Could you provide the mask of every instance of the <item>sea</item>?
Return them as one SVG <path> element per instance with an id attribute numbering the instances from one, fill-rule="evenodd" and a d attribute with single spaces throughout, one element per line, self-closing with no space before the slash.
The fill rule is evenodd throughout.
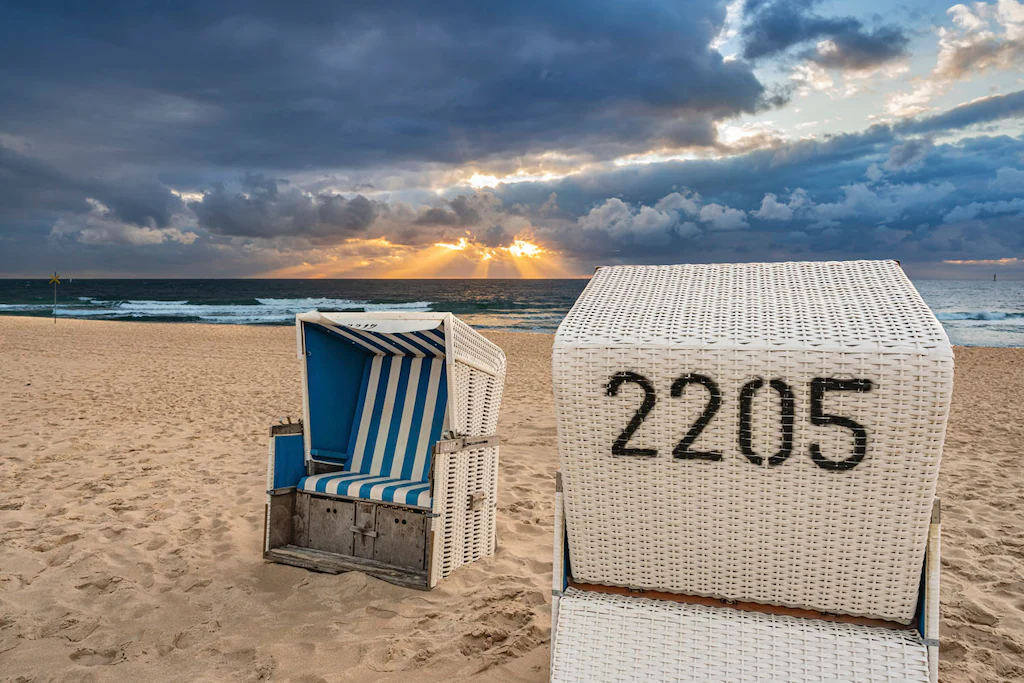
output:
<path id="1" fill-rule="evenodd" d="M 378 279 L 306 280 L 214 279 L 204 280 L 118 279 L 62 279 L 57 289 L 57 305 L 53 304 L 53 286 L 45 280 L 0 279 L 0 314 L 86 319 L 252 325 L 291 325 L 296 313 L 310 310 L 355 312 L 384 310 L 425 311 L 451 311 L 477 328 L 552 333 L 585 286 L 585 279 L 532 280 L 484 280 L 478 279 L 384 280 Z M 919 280 L 914 283 L 945 328 L 954 345 L 1024 347 L 1024 281 Z"/>

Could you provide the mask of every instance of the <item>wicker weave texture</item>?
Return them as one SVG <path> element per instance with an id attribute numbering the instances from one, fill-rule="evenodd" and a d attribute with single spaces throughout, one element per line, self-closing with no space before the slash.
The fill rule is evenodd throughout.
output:
<path id="1" fill-rule="evenodd" d="M 459 318 L 453 316 L 450 320 L 450 334 L 453 339 L 454 354 L 456 359 L 475 364 L 497 376 L 505 377 L 506 359 L 500 348 Z"/>
<path id="2" fill-rule="evenodd" d="M 438 516 L 431 563 L 438 575 L 431 580 L 435 583 L 463 565 L 494 553 L 496 546 L 497 446 L 436 455 L 434 465 L 434 513 Z M 472 495 L 479 492 L 483 494 L 482 499 L 472 505 Z"/>
<path id="3" fill-rule="evenodd" d="M 909 623 L 915 610 L 951 392 L 953 357 L 934 319 L 895 264 L 863 262 L 848 264 L 782 264 L 708 267 L 601 268 L 560 329 L 552 359 L 572 574 L 578 581 L 676 592 L 866 616 Z M 863 459 L 850 469 L 825 469 L 830 463 L 855 459 L 858 436 L 843 424 L 814 424 L 812 385 L 829 378 L 869 380 L 870 391 L 820 391 L 819 412 L 854 421 L 864 429 Z M 652 408 L 625 445 L 657 455 L 613 455 L 613 447 L 645 399 L 641 384 L 626 380 L 609 396 L 609 380 L 623 371 L 644 377 L 653 395 Z M 688 449 L 699 457 L 676 458 L 673 453 L 709 405 L 712 389 L 689 379 L 674 397 L 673 385 L 696 374 L 713 382 L 721 404 Z M 750 295 L 754 284 L 769 292 L 786 291 L 763 273 L 776 271 L 781 282 L 801 287 L 788 299 Z M 842 307 L 847 325 L 833 333 L 814 326 Z M 786 420 L 792 433 L 789 451 L 773 465 L 771 457 L 782 455 Z M 721 302 L 727 312 L 714 319 L 705 299 Z M 812 443 L 820 449 L 822 464 L 812 459 Z M 608 320 L 624 327 L 613 336 Z M 675 323 L 662 325 L 652 311 Z M 700 281 L 697 287 L 683 276 L 689 273 Z M 750 311 L 744 324 L 741 304 Z"/>
<path id="4" fill-rule="evenodd" d="M 945 331 L 895 261 L 850 261 L 652 266 L 624 266 L 600 268 L 557 331 L 556 345 L 589 345 L 650 344 L 674 347 L 771 347 L 868 349 L 905 348 L 951 355 Z"/>
<path id="5" fill-rule="evenodd" d="M 915 632 L 795 618 L 655 600 L 570 590 L 560 599 L 551 680 L 563 683 L 649 681 L 823 683 L 928 682 L 927 650 Z"/>

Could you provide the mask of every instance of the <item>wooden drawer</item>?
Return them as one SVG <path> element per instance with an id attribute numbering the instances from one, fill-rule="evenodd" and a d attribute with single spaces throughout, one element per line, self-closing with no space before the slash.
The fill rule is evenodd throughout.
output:
<path id="1" fill-rule="evenodd" d="M 352 529 L 355 519 L 355 504 L 351 502 L 321 498 L 310 497 L 308 512 L 308 543 L 307 547 L 347 555 L 353 555 L 354 537 Z"/>
<path id="2" fill-rule="evenodd" d="M 419 570 L 425 569 L 429 516 L 423 512 L 391 507 L 372 502 L 359 502 L 316 497 L 307 495 L 308 502 L 305 507 L 300 500 L 298 515 L 306 517 L 297 524 L 307 531 L 300 539 L 302 547 L 370 560 L 391 566 Z"/>
<path id="3" fill-rule="evenodd" d="M 376 528 L 377 532 L 374 550 L 374 559 L 389 564 L 416 569 L 425 569 L 426 542 L 428 530 L 428 517 L 422 512 L 377 506 Z"/>

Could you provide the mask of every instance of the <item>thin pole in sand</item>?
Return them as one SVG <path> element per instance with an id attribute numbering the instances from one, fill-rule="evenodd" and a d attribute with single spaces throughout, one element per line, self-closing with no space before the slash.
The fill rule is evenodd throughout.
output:
<path id="1" fill-rule="evenodd" d="M 56 270 L 50 278 L 50 284 L 53 284 L 54 290 L 53 307 L 54 325 L 57 321 L 57 286 L 60 282 L 58 274 Z"/>

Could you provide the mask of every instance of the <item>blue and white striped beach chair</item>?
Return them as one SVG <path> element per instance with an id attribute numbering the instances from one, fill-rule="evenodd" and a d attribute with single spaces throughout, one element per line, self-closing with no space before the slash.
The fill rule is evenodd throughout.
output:
<path id="1" fill-rule="evenodd" d="M 403 585 L 430 587 L 459 566 L 494 552 L 498 444 L 496 430 L 506 364 L 501 350 L 449 313 L 389 313 L 325 314 L 310 312 L 297 317 L 298 349 L 303 362 L 304 426 L 282 425 L 272 428 L 265 553 L 266 559 L 327 571 L 360 570 Z"/>

